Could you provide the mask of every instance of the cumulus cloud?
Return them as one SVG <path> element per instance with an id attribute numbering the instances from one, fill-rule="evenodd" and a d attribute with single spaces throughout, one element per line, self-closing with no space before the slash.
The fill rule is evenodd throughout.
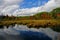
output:
<path id="1" fill-rule="evenodd" d="M 46 11 L 49 12 L 53 9 L 57 7 L 60 7 L 60 0 L 51 0 L 46 3 L 44 3 L 46 4 L 38 7 L 28 8 L 26 8 L 20 9 L 20 5 L 17 5 L 23 1 L 24 0 L 11 0 L 13 1 L 7 0 L 0 0 L 0 16 L 2 14 L 12 16 L 10 15 L 18 16 L 16 15 L 21 16 L 29 16 L 37 13 L 38 12 Z"/>
<path id="2" fill-rule="evenodd" d="M 36 13 L 37 13 L 38 9 L 39 8 L 33 7 L 35 8 L 31 8 L 21 9 L 17 10 L 12 14 L 16 16 L 17 16 L 18 13 L 18 16 L 27 16 L 32 15 Z"/>
<path id="3" fill-rule="evenodd" d="M 0 0 L 0 16 L 1 14 L 6 15 L 10 15 L 8 16 L 12 15 L 13 12 L 19 8 L 19 5 L 17 5 L 23 1 L 24 0 Z"/>
<path id="4" fill-rule="evenodd" d="M 19 6 L 17 5 L 10 5 L 12 6 L 8 6 L 4 8 L 1 12 L 5 14 L 2 15 L 7 15 L 11 16 L 13 12 L 19 8 Z"/>
<path id="5" fill-rule="evenodd" d="M 1 0 L 2 3 L 5 4 L 16 4 L 24 0 Z M 3 3 L 3 2 L 4 2 L 5 3 Z"/>
<path id="6" fill-rule="evenodd" d="M 56 8 L 59 7 L 60 7 L 59 5 L 60 5 L 59 1 L 60 3 L 60 1 L 55 0 L 51 0 L 43 6 L 43 9 L 46 11 L 51 11 L 51 10 Z"/>

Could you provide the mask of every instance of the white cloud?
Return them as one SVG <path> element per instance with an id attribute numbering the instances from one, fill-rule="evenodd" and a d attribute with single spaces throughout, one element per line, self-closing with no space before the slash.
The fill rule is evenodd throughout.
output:
<path id="1" fill-rule="evenodd" d="M 7 4 L 16 4 L 22 1 L 23 0 L 5 0 L 3 1 Z"/>
<path id="2" fill-rule="evenodd" d="M 10 15 L 8 16 L 12 15 L 13 12 L 19 8 L 19 5 L 17 5 L 23 1 L 24 0 L 0 0 L 0 16 L 3 12 L 4 15 L 8 15 L 6 14 Z"/>
<path id="3" fill-rule="evenodd" d="M 5 14 L 3 15 L 10 15 L 8 16 L 12 15 L 13 12 L 19 8 L 19 6 L 17 5 L 10 5 L 12 6 L 8 6 L 4 8 L 1 12 Z"/>
<path id="4" fill-rule="evenodd" d="M 44 8 L 43 9 L 47 10 L 45 11 L 50 11 L 55 8 L 57 7 L 60 7 L 59 4 L 60 6 L 60 3 L 57 3 L 60 1 L 51 0 L 43 6 Z"/>
<path id="5" fill-rule="evenodd" d="M 35 8 L 31 8 L 21 9 L 17 10 L 13 13 L 16 17 L 17 15 L 20 16 L 24 16 L 28 15 L 26 16 L 33 15 L 35 13 L 37 13 L 38 9 L 39 8 L 33 7 Z"/>

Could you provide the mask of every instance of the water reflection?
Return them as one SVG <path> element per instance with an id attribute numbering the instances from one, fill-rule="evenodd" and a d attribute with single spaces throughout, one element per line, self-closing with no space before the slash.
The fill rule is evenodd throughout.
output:
<path id="1" fill-rule="evenodd" d="M 42 28 L 38 29 L 34 28 L 29 28 L 25 25 L 17 25 L 17 24 L 13 27 L 14 26 L 9 26 L 9 28 L 6 28 L 6 26 L 4 26 L 4 29 L 0 29 L 0 40 L 54 40 L 55 38 L 55 34 L 56 36 L 57 32 L 54 32 L 52 29 L 48 28 Z"/>
<path id="2" fill-rule="evenodd" d="M 47 36 L 47 35 L 40 32 L 36 32 L 28 31 L 22 31 L 20 34 L 23 39 L 24 40 L 53 40 Z"/>

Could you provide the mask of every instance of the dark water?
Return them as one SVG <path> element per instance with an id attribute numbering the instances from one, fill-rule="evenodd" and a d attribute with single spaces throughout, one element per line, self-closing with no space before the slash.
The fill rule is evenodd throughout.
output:
<path id="1" fill-rule="evenodd" d="M 32 31 L 34 30 L 28 30 L 28 28 L 26 27 L 18 26 L 18 27 L 6 29 L 0 29 L 0 40 L 52 40 L 52 38 L 45 34 L 46 33 L 35 31 L 37 30 Z M 17 31 L 17 29 L 18 29 L 18 30 Z M 22 29 L 23 29 L 23 30 L 22 31 Z M 27 31 L 26 32 L 26 30 L 27 30 Z"/>
<path id="2" fill-rule="evenodd" d="M 41 33 L 37 32 L 27 31 L 22 31 L 21 34 L 21 38 L 22 36 L 23 40 L 53 40 L 47 36 L 47 35 L 40 32 Z"/>

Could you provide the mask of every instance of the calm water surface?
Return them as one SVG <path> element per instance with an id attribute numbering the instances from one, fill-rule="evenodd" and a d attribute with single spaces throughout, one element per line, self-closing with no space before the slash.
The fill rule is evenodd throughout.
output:
<path id="1" fill-rule="evenodd" d="M 53 31 L 52 29 L 48 28 L 42 28 L 38 29 L 34 28 L 27 28 L 27 26 L 25 25 L 18 25 L 16 24 L 12 29 L 12 26 L 11 26 L 7 29 L 5 26 L 4 29 L 0 29 L 0 40 L 54 40 L 57 33 L 58 35 L 58 33 Z"/>

